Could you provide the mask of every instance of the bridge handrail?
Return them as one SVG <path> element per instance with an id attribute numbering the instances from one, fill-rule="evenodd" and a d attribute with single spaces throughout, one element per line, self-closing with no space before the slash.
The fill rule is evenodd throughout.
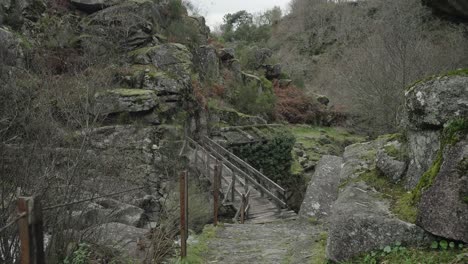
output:
<path id="1" fill-rule="evenodd" d="M 248 174 L 230 161 L 225 157 L 221 154 L 214 150 L 212 146 L 208 145 L 203 146 L 194 140 L 188 137 L 188 142 L 202 149 L 206 152 L 218 158 L 223 161 L 223 164 L 229 168 L 234 172 L 234 171 L 240 174 L 250 183 L 263 192 L 269 197 L 282 207 L 287 207 L 286 202 L 281 198 L 283 197 L 278 197 L 269 190 L 255 179 Z"/>
<path id="2" fill-rule="evenodd" d="M 233 160 L 243 167 L 244 167 L 249 171 L 253 172 L 258 179 L 262 182 L 267 184 L 271 186 L 278 191 L 283 195 L 285 194 L 285 190 L 280 186 L 262 173 L 243 160 L 214 141 L 209 138 L 205 136 L 204 140 L 205 139 L 208 143 L 208 144 L 213 145 L 223 153 L 220 154 L 224 154 L 226 155 Z"/>

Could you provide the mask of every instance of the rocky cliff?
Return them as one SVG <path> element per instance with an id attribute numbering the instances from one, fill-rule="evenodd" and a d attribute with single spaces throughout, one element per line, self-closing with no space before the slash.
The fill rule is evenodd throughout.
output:
<path id="1" fill-rule="evenodd" d="M 404 134 L 382 136 L 374 141 L 352 145 L 346 148 L 343 159 L 324 156 L 320 162 L 308 188 L 307 195 L 301 208 L 301 216 L 325 222 L 329 228 L 327 246 L 327 257 L 335 262 L 343 261 L 367 252 L 395 244 L 411 246 L 423 245 L 439 238 L 467 243 L 468 204 L 466 203 L 467 177 L 466 163 L 467 155 L 468 78 L 464 69 L 444 75 L 433 77 L 417 83 L 406 91 L 406 116 L 403 121 Z"/>

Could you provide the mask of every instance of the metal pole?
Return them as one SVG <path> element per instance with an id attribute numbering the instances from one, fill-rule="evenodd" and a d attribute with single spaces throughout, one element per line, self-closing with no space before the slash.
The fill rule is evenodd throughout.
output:
<path id="1" fill-rule="evenodd" d="M 29 199 L 25 197 L 19 197 L 17 203 L 18 214 L 25 214 L 25 217 L 20 218 L 18 221 L 19 234 L 20 246 L 20 264 L 28 264 L 32 263 L 31 260 L 31 248 L 29 227 L 29 223 L 28 219 L 30 218 L 29 208 L 28 203 L 29 205 Z"/>
<path id="2" fill-rule="evenodd" d="M 220 167 L 219 166 L 219 162 L 217 162 L 214 169 L 213 191 L 214 205 L 214 218 L 213 222 L 215 226 L 218 224 L 218 213 L 219 195 L 219 188 L 218 183 L 219 185 L 219 179 L 218 181 Z"/>
<path id="3" fill-rule="evenodd" d="M 187 255 L 187 247 L 186 243 L 187 237 L 186 222 L 186 198 L 186 171 L 183 171 L 180 175 L 179 179 L 180 189 L 180 229 L 181 251 L 181 258 L 185 258 Z"/>

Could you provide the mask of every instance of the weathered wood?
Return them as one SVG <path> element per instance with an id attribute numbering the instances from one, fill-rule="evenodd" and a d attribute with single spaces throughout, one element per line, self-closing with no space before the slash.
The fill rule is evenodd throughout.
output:
<path id="1" fill-rule="evenodd" d="M 43 217 L 41 201 L 38 199 L 32 199 L 29 204 L 32 205 L 30 222 L 30 226 L 32 238 L 31 237 L 32 246 L 33 264 L 45 264 L 44 243 Z"/>
<path id="2" fill-rule="evenodd" d="M 29 206 L 29 199 L 25 197 L 19 197 L 17 203 L 18 215 L 25 214 L 25 217 L 20 218 L 18 221 L 19 234 L 20 246 L 20 260 L 21 264 L 28 264 L 32 263 L 31 248 L 31 243 L 30 238 L 31 236 L 29 228 L 29 219 L 30 215 Z"/>
<path id="3" fill-rule="evenodd" d="M 235 198 L 235 191 L 236 177 L 236 173 L 234 172 L 232 172 L 231 191 L 230 189 L 231 193 L 231 201 L 234 202 Z"/>
<path id="4" fill-rule="evenodd" d="M 241 224 L 244 224 L 245 220 L 245 213 L 246 199 L 246 195 L 244 194 L 242 194 L 242 199 L 240 213 L 240 220 Z"/>

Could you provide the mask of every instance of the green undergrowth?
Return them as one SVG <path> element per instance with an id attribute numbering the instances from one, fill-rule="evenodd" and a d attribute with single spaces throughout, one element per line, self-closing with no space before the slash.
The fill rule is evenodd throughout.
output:
<path id="1" fill-rule="evenodd" d="M 310 160 L 317 161 L 321 158 L 322 155 L 341 155 L 345 147 L 352 144 L 366 141 L 365 138 L 366 137 L 350 133 L 343 128 L 335 127 L 322 127 L 303 125 L 296 125 L 294 126 L 290 126 L 291 131 L 295 137 L 297 145 L 300 145 L 306 153 Z"/>
<path id="2" fill-rule="evenodd" d="M 441 139 L 440 147 L 435 160 L 432 165 L 422 176 L 420 180 L 415 188 L 412 192 L 413 203 L 416 204 L 419 202 L 423 192 L 429 188 L 432 184 L 440 170 L 443 163 L 443 154 L 445 149 L 447 145 L 451 146 L 457 143 L 460 139 L 460 138 L 468 133 L 468 120 L 464 118 L 460 118 L 452 121 L 449 125 L 444 128 Z"/>
<path id="3" fill-rule="evenodd" d="M 310 260 L 310 264 L 320 264 L 329 263 L 327 262 L 326 253 L 326 246 L 327 242 L 328 234 L 327 232 L 324 232 L 320 233 L 318 241 L 315 242 L 312 247 L 312 251 L 313 255 L 312 255 Z"/>
<path id="4" fill-rule="evenodd" d="M 201 234 L 196 237 L 197 243 L 189 243 L 187 249 L 187 257 L 183 259 L 180 258 L 174 263 L 179 264 L 201 264 L 205 263 L 203 255 L 209 250 L 208 242 L 215 237 L 218 229 L 223 227 L 220 225 L 216 226 L 210 225 L 206 225 Z"/>
<path id="5" fill-rule="evenodd" d="M 457 264 L 467 263 L 468 259 L 468 250 L 462 246 L 458 247 L 457 246 L 449 247 L 447 241 L 447 247 L 441 248 L 426 248 L 420 247 L 408 248 L 398 243 L 396 245 L 384 247 L 377 251 L 373 251 L 345 262 L 341 262 L 341 264 L 376 264 L 380 263 L 397 264 L 440 264 L 444 263 Z"/>
<path id="6" fill-rule="evenodd" d="M 468 75 L 468 69 L 459 69 L 452 71 L 441 74 L 438 74 L 427 77 L 420 80 L 416 81 L 410 85 L 409 85 L 407 89 L 409 90 L 416 86 L 417 85 L 423 83 L 439 78 L 446 77 L 459 76 L 463 76 Z"/>
<path id="7" fill-rule="evenodd" d="M 364 181 L 370 186 L 374 188 L 381 193 L 382 193 L 383 197 L 382 198 L 390 199 L 391 203 L 390 210 L 400 219 L 410 223 L 415 223 L 417 214 L 417 208 L 413 205 L 411 192 L 406 191 L 401 184 L 395 184 L 389 181 L 386 177 L 382 175 L 376 170 L 372 170 L 361 174 L 360 176 L 352 180 L 354 182 Z"/>

